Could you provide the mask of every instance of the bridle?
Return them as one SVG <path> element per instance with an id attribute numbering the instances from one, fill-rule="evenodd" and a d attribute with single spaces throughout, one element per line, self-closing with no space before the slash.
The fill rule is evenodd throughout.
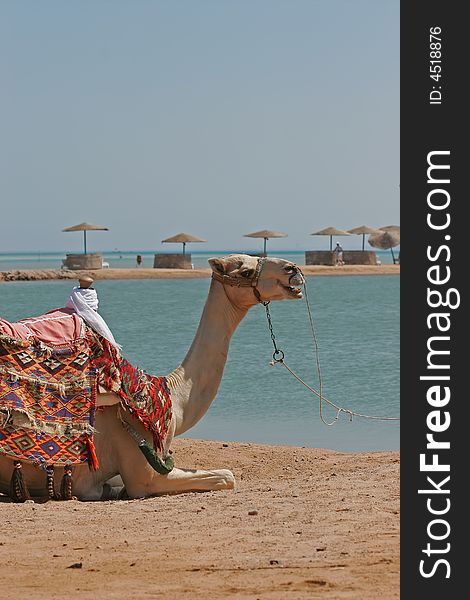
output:
<path id="1" fill-rule="evenodd" d="M 267 259 L 265 256 L 258 259 L 254 274 L 251 278 L 235 277 L 214 271 L 212 274 L 212 278 L 220 282 L 224 285 L 228 285 L 232 287 L 251 287 L 258 303 L 262 303 L 263 301 L 257 286 L 263 268 Z"/>

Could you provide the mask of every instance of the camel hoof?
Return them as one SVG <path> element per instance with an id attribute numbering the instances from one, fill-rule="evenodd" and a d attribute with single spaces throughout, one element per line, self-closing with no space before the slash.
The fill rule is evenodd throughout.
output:
<path id="1" fill-rule="evenodd" d="M 223 489 L 235 489 L 236 487 L 236 480 L 234 475 L 231 471 L 226 469 L 218 470 L 218 474 L 223 478 Z"/>

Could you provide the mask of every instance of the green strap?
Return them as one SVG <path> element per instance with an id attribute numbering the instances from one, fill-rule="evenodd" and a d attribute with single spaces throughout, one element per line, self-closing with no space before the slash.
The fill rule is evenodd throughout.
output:
<path id="1" fill-rule="evenodd" d="M 155 451 L 146 440 L 142 440 L 139 444 L 139 448 L 144 455 L 151 467 L 157 472 L 161 474 L 165 475 L 169 473 L 173 470 L 174 466 L 174 458 L 170 455 L 163 460 L 159 457 Z"/>
<path id="2" fill-rule="evenodd" d="M 123 425 L 130 435 L 137 443 L 139 448 L 152 468 L 160 474 L 165 475 L 171 472 L 174 467 L 174 458 L 170 455 L 163 459 L 159 457 L 151 445 L 134 430 L 127 422 L 123 421 Z"/>

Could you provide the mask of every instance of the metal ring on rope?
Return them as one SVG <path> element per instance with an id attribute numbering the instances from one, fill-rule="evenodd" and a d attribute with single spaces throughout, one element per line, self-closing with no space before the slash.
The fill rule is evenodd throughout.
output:
<path id="1" fill-rule="evenodd" d="M 284 360 L 285 355 L 283 351 L 278 349 L 276 350 L 275 350 L 272 356 L 274 363 L 276 363 L 283 362 Z"/>

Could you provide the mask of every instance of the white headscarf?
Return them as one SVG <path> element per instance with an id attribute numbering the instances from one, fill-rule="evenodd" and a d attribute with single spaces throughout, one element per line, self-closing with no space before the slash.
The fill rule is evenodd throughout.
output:
<path id="1" fill-rule="evenodd" d="M 86 288 L 74 287 L 72 292 L 67 302 L 66 307 L 73 310 L 95 331 L 106 339 L 116 347 L 120 349 L 121 347 L 115 340 L 113 335 L 103 318 L 97 312 L 99 303 L 96 290 L 91 288 Z"/>

